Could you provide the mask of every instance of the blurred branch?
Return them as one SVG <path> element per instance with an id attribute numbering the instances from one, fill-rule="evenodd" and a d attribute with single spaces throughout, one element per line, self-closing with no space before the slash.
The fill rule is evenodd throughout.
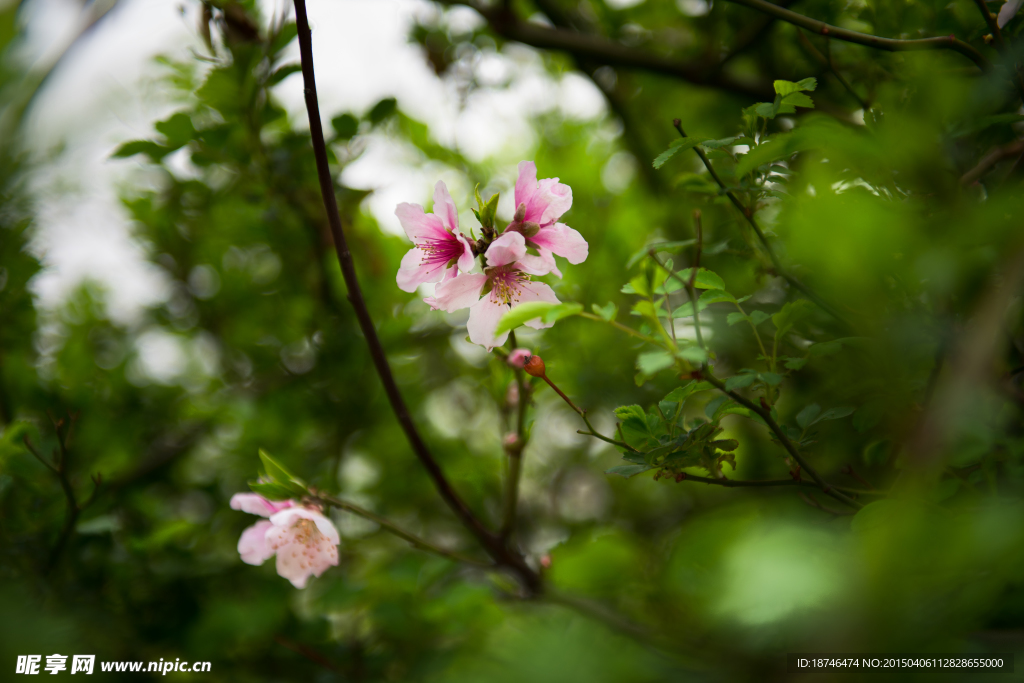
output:
<path id="1" fill-rule="evenodd" d="M 463 563 L 482 568 L 493 568 L 492 564 L 486 563 L 434 545 L 407 531 L 385 518 L 352 503 L 318 492 L 313 491 L 316 498 L 329 505 L 347 511 L 374 522 L 390 533 L 407 541 L 415 547 Z"/>
<path id="2" fill-rule="evenodd" d="M 770 15 L 764 15 L 747 25 L 745 29 L 737 35 L 730 51 L 715 65 L 720 68 L 753 45 L 768 32 L 777 19 Z M 789 7 L 795 0 L 781 0 L 777 4 L 781 7 Z"/>
<path id="3" fill-rule="evenodd" d="M 392 408 L 414 452 L 432 479 L 440 495 L 460 520 L 478 540 L 496 562 L 513 570 L 532 594 L 538 592 L 541 588 L 539 575 L 525 563 L 525 558 L 508 548 L 499 537 L 484 526 L 452 487 L 417 430 L 394 378 L 361 291 L 352 256 L 347 244 L 334 191 L 334 183 L 329 164 L 316 91 L 311 34 L 306 11 L 305 0 L 294 0 L 306 105 L 321 192 L 335 247 L 350 301 L 368 346 L 372 360 L 383 385 Z"/>
<path id="4" fill-rule="evenodd" d="M 810 289 L 785 270 L 756 220 L 753 210 L 743 205 L 733 191 L 728 188 L 714 169 L 705 153 L 696 145 L 693 149 L 717 184 L 726 194 L 732 203 L 741 213 L 750 224 L 769 257 L 777 274 L 783 278 L 847 328 L 852 327 L 836 310 Z M 681 125 L 680 119 L 676 119 L 672 122 L 682 138 L 687 137 Z"/>
<path id="5" fill-rule="evenodd" d="M 707 381 L 737 402 L 760 416 L 765 423 L 774 434 L 779 442 L 796 462 L 807 472 L 822 491 L 827 495 L 854 508 L 861 508 L 862 505 L 840 492 L 833 486 L 825 481 L 797 450 L 781 428 L 772 417 L 769 411 L 754 403 L 734 391 L 727 389 L 722 381 L 709 373 L 703 373 L 701 378 Z"/>
<path id="6" fill-rule="evenodd" d="M 474 0 L 437 0 L 442 5 L 465 5 L 475 10 L 485 18 L 493 31 L 504 38 L 542 49 L 560 50 L 581 58 L 592 59 L 604 65 L 635 68 L 680 79 L 695 85 L 719 89 L 749 98 L 761 100 L 775 96 L 768 82 L 747 82 L 738 80 L 716 69 L 710 69 L 691 63 L 677 61 L 649 52 L 630 47 L 606 38 L 581 33 L 577 31 L 548 27 L 522 21 L 503 7 L 489 8 Z"/>
<path id="7" fill-rule="evenodd" d="M 881 50 L 895 52 L 908 51 L 947 50 L 956 51 L 969 59 L 985 72 L 991 69 L 991 64 L 975 48 L 951 35 L 947 36 L 918 39 L 894 39 L 881 37 L 845 29 L 802 15 L 780 6 L 763 0 L 727 0 L 772 16 L 783 21 L 819 34 Z"/>
<path id="8" fill-rule="evenodd" d="M 842 511 L 829 508 L 823 505 L 812 496 L 801 492 L 799 495 L 802 500 L 810 506 L 831 514 L 834 516 L 848 516 L 856 514 L 854 511 Z"/>
<path id="9" fill-rule="evenodd" d="M 54 453 L 52 462 L 44 458 L 34 446 L 27 435 L 23 437 L 23 442 L 32 455 L 56 475 L 67 501 L 67 510 L 64 523 L 57 541 L 52 550 L 42 573 L 47 576 L 56 565 L 67 543 L 71 536 L 80 513 L 88 507 L 95 499 L 102 481 L 101 475 L 97 474 L 92 477 L 94 488 L 91 495 L 80 505 L 77 500 L 67 472 L 69 453 L 69 442 L 74 423 L 77 419 L 77 414 L 73 414 L 66 424 L 63 418 L 58 420 L 51 417 L 59 446 Z M 67 424 L 66 431 L 60 431 Z"/>
<path id="10" fill-rule="evenodd" d="M 815 47 L 807 37 L 803 31 L 797 31 L 799 41 L 806 51 L 824 67 L 828 69 L 836 79 L 859 104 L 866 112 L 869 108 L 870 104 L 865 100 L 854 90 L 852 86 L 839 72 L 835 65 L 831 49 L 831 42 L 826 36 L 826 46 L 827 56 Z"/>
<path id="11" fill-rule="evenodd" d="M 518 502 L 519 484 L 522 467 L 522 455 L 526 445 L 525 421 L 526 413 L 530 400 L 530 387 L 525 380 L 525 374 L 522 368 L 514 368 L 517 385 L 518 397 L 515 443 L 509 444 L 504 444 L 508 466 L 503 516 L 503 520 L 499 535 L 506 543 L 515 531 Z M 510 331 L 509 336 L 510 349 L 514 350 L 518 347 L 514 331 Z"/>
<path id="12" fill-rule="evenodd" d="M 960 182 L 963 185 L 969 185 L 980 180 L 981 177 L 995 165 L 1005 160 L 1021 156 L 1024 152 L 1024 140 L 1019 140 L 1014 142 L 991 150 L 970 170 L 961 177 Z"/>
<path id="13" fill-rule="evenodd" d="M 325 656 L 310 646 L 289 639 L 279 634 L 274 636 L 274 641 L 280 645 L 300 655 L 310 661 L 324 668 L 337 673 L 343 673 L 342 669 L 337 665 L 332 662 Z"/>
<path id="14" fill-rule="evenodd" d="M 1003 46 L 1004 40 L 999 26 L 996 17 L 992 15 L 987 6 L 985 0 L 974 0 L 978 8 L 990 29 L 993 37 L 998 45 Z"/>

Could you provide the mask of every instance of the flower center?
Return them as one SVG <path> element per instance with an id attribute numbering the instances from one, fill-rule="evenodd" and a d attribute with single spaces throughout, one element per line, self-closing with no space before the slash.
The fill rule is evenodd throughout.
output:
<path id="1" fill-rule="evenodd" d="M 531 280 L 529 275 L 509 265 L 488 269 L 491 288 L 491 302 L 498 304 L 512 305 L 518 302 L 522 292 L 522 284 Z"/>
<path id="2" fill-rule="evenodd" d="M 446 238 L 424 238 L 419 241 L 417 245 L 423 253 L 421 260 L 421 264 L 429 264 L 446 263 L 461 256 L 463 252 L 462 246 L 459 240 L 453 236 Z"/>
<path id="3" fill-rule="evenodd" d="M 308 546 L 316 544 L 321 539 L 322 535 L 315 523 L 311 520 L 304 518 L 300 518 L 293 526 L 294 539 L 301 544 Z"/>

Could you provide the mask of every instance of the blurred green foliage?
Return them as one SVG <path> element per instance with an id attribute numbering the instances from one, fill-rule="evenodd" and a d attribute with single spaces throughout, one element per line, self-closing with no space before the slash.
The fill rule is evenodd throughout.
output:
<path id="1" fill-rule="evenodd" d="M 167 283 L 168 297 L 128 325 L 109 318 L 102 289 L 88 282 L 57 310 L 37 310 L 30 286 L 41 265 L 29 246 L 34 224 L 29 158 L 18 136 L 25 109 L 45 78 L 18 67 L 17 7 L 0 10 L 0 399 L 0 667 L 13 667 L 17 654 L 95 653 L 100 660 L 210 660 L 209 681 L 536 681 L 774 680 L 783 678 L 786 652 L 1021 652 L 1024 621 L 1024 441 L 1021 430 L 1024 352 L 1020 102 L 1012 84 L 1023 18 L 1009 22 L 998 50 L 974 2 L 791 2 L 800 13 L 854 30 L 894 37 L 957 35 L 998 64 L 987 74 L 948 50 L 888 54 L 810 34 L 730 3 L 512 2 L 520 18 L 543 13 L 557 29 L 703 68 L 711 87 L 602 63 L 599 54 L 541 53 L 552 77 L 579 68 L 608 98 L 608 115 L 583 122 L 548 113 L 534 120 L 541 177 L 558 176 L 574 190 L 566 221 L 590 242 L 590 258 L 553 285 L 566 307 L 552 330 L 520 334 L 520 342 L 544 357 L 549 375 L 620 448 L 576 434 L 585 424 L 537 379 L 519 503 L 518 546 L 545 577 L 546 595 L 521 601 L 515 580 L 418 551 L 364 519 L 334 511 L 343 540 L 340 565 L 297 592 L 271 566 L 242 565 L 234 546 L 250 520 L 227 505 L 259 471 L 261 447 L 311 486 L 370 509 L 434 543 L 483 557 L 434 490 L 394 421 L 348 302 L 319 194 L 308 134 L 275 99 L 273 87 L 298 71 L 283 55 L 297 34 L 293 23 L 262 18 L 253 1 L 206 4 L 210 54 L 189 63 L 161 60 L 188 105 L 155 125 L 152 138 L 124 142 L 112 155 L 138 165 L 141 181 L 123 197 L 138 240 Z M 488 526 L 499 526 L 511 369 L 465 342 L 464 317 L 441 315 L 394 285 L 407 241 L 381 231 L 356 188 L 335 186 L 368 307 L 414 417 L 453 485 Z M 504 162 L 468 160 L 386 98 L 364 112 L 327 112 L 334 178 L 378 135 L 492 193 Z M 467 88 L 485 88 L 464 75 L 480 57 L 507 51 L 506 24 L 450 27 L 448 9 L 417 26 L 411 36 L 439 75 Z M 863 507 L 845 507 L 811 485 L 728 488 L 686 478 L 809 481 L 759 414 L 691 375 L 707 359 L 726 387 L 763 408 L 814 469 Z M 693 152 L 699 149 L 765 232 L 763 243 Z M 784 278 L 788 273 L 840 313 L 832 316 Z M 695 267 L 694 209 L 702 212 L 700 272 Z M 721 72 L 746 84 L 747 94 L 713 84 Z"/>

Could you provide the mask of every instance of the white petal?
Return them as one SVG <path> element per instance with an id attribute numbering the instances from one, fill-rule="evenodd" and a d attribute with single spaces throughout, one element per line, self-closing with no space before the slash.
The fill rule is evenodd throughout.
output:
<path id="1" fill-rule="evenodd" d="M 510 309 L 506 304 L 493 302 L 490 296 L 486 296 L 477 303 L 471 307 L 467 328 L 471 342 L 485 347 L 489 350 L 504 343 L 508 335 L 508 331 L 497 337 L 494 334 L 501 317 Z"/>
<path id="2" fill-rule="evenodd" d="M 269 517 L 273 514 L 281 510 L 292 506 L 292 501 L 270 501 L 255 493 L 239 493 L 233 495 L 230 502 L 230 508 L 265 517 Z"/>
<path id="3" fill-rule="evenodd" d="M 243 562 L 252 565 L 260 565 L 275 553 L 268 545 L 266 541 L 267 532 L 274 527 L 271 522 L 264 520 L 244 530 L 239 540 L 237 548 Z"/>
<path id="4" fill-rule="evenodd" d="M 997 25 L 1002 28 L 1017 14 L 1024 2 L 1024 0 L 1007 0 L 1001 8 L 997 16 Z"/>

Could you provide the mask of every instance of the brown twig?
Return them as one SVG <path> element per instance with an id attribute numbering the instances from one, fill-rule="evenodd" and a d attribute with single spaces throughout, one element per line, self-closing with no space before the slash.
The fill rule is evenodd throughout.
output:
<path id="1" fill-rule="evenodd" d="M 963 185 L 969 185 L 979 180 L 987 171 L 1000 162 L 1011 158 L 1018 157 L 1024 153 L 1024 140 L 1018 140 L 1006 145 L 995 148 L 987 153 L 975 166 L 961 177 L 960 182 Z"/>
<path id="2" fill-rule="evenodd" d="M 352 256 L 345 237 L 335 195 L 334 182 L 329 165 L 316 91 L 311 32 L 308 21 L 305 0 L 294 0 L 304 91 L 312 144 L 321 192 L 338 259 L 351 303 L 364 336 L 373 362 L 392 408 L 414 452 L 428 473 L 441 496 L 459 519 L 498 563 L 508 567 L 519 577 L 530 593 L 538 593 L 541 587 L 539 575 L 526 564 L 525 560 L 519 553 L 509 549 L 495 533 L 491 532 L 469 508 L 450 484 L 417 430 L 395 381 L 361 291 Z"/>

